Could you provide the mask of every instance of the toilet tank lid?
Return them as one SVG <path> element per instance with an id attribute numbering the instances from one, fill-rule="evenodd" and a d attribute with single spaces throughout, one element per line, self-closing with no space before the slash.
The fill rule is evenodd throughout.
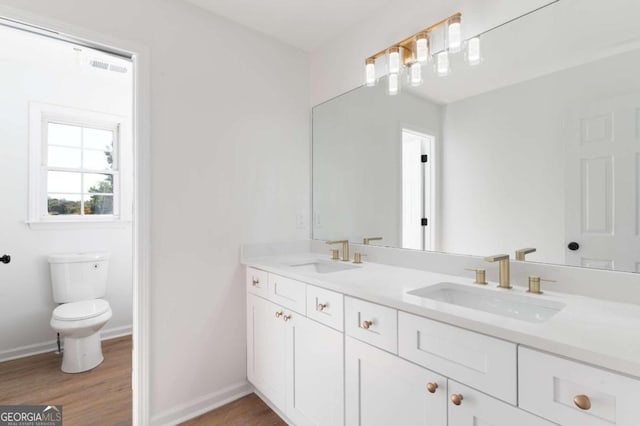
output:
<path id="1" fill-rule="evenodd" d="M 52 254 L 48 256 L 48 263 L 66 263 L 83 262 L 87 262 L 104 261 L 109 259 L 109 252 L 103 251 L 98 251 L 94 252 L 86 252 L 66 253 Z"/>

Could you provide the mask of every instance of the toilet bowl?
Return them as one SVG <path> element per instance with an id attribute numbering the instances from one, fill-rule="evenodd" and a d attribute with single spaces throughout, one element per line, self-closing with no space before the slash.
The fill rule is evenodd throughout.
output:
<path id="1" fill-rule="evenodd" d="M 50 322 L 51 327 L 63 338 L 63 350 L 62 371 L 68 373 L 80 373 L 94 368 L 103 362 L 100 331 L 112 317 L 112 311 L 109 303 L 105 300 L 109 254 L 105 252 L 92 252 L 90 253 L 75 253 L 53 254 L 48 257 L 50 266 L 53 296 L 53 300 L 60 305 L 54 309 Z"/>
<path id="2" fill-rule="evenodd" d="M 68 373 L 78 373 L 92 369 L 101 364 L 104 358 L 101 347 L 100 331 L 112 316 L 112 311 L 108 302 L 102 299 L 91 300 L 69 303 L 58 306 L 53 312 L 50 324 L 53 329 L 60 334 L 63 339 L 64 349 L 61 371 Z"/>

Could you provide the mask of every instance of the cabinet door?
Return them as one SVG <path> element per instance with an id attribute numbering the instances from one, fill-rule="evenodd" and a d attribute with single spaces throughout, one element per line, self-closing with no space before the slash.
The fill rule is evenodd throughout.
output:
<path id="1" fill-rule="evenodd" d="M 448 412 L 449 426 L 476 426 L 480 425 L 503 426 L 553 426 L 554 424 L 534 415 L 521 410 L 513 406 L 493 398 L 449 379 L 448 388 L 450 396 L 455 395 L 462 398 L 457 406 L 450 399 L 448 403 L 449 407 Z"/>
<path id="2" fill-rule="evenodd" d="M 396 425 L 410 426 L 414 425 L 447 426 L 447 382 L 445 378 L 393 355 L 346 336 L 345 360 L 346 424 L 351 425 L 383 426 Z M 432 394 L 427 389 L 429 382 L 437 385 Z"/>
<path id="3" fill-rule="evenodd" d="M 316 425 L 326 425 L 339 426 L 344 424 L 343 349 L 343 337 L 341 333 L 293 312 L 289 312 L 286 328 L 286 350 L 287 398 L 286 414 L 297 426 Z"/>
<path id="4" fill-rule="evenodd" d="M 284 407 L 285 399 L 285 322 L 282 308 L 262 298 L 247 293 L 247 373 L 249 381 L 265 396 L 278 407 Z"/>

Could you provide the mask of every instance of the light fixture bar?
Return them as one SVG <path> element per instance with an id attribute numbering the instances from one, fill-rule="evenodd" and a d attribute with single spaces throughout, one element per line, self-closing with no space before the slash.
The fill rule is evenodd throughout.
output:
<path id="1" fill-rule="evenodd" d="M 460 20 L 462 15 L 461 13 L 456 13 L 422 30 L 417 33 L 410 36 L 397 43 L 393 44 L 392 46 L 402 47 L 405 53 L 403 59 L 403 63 L 406 64 L 412 60 L 411 52 L 413 52 L 414 48 L 413 46 L 416 34 L 424 32 L 428 33 L 442 27 L 446 25 L 449 20 Z M 375 60 L 387 54 L 388 48 L 386 48 L 367 58 L 367 60 L 371 59 Z"/>

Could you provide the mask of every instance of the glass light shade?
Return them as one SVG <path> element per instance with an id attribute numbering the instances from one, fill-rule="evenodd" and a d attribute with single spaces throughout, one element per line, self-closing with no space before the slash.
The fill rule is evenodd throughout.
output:
<path id="1" fill-rule="evenodd" d="M 475 37 L 468 40 L 467 45 L 467 62 L 471 65 L 478 65 L 481 61 L 481 56 L 480 37 Z"/>
<path id="2" fill-rule="evenodd" d="M 423 63 L 427 61 L 429 56 L 429 43 L 428 34 L 423 32 L 424 33 L 420 33 L 416 36 L 415 43 L 416 61 Z"/>
<path id="3" fill-rule="evenodd" d="M 374 60 L 367 59 L 365 66 L 365 84 L 370 87 L 375 86 L 376 82 L 376 77 L 375 64 Z"/>
<path id="4" fill-rule="evenodd" d="M 439 52 L 436 57 L 436 69 L 438 76 L 446 76 L 449 74 L 450 70 L 449 56 L 447 50 Z"/>
<path id="5" fill-rule="evenodd" d="M 413 86 L 417 86 L 421 85 L 423 81 L 422 76 L 422 66 L 419 62 L 416 62 L 412 63 L 409 69 L 410 80 L 410 84 Z"/>
<path id="6" fill-rule="evenodd" d="M 461 26 L 461 22 L 459 17 L 455 17 L 448 20 L 447 31 L 447 46 L 450 52 L 455 53 L 461 51 L 462 41 Z"/>
<path id="7" fill-rule="evenodd" d="M 388 49 L 387 55 L 388 63 L 388 74 L 395 74 L 399 73 L 401 65 L 400 48 L 395 46 Z"/>
<path id="8" fill-rule="evenodd" d="M 393 73 L 388 75 L 388 94 L 391 95 L 395 95 L 399 93 L 400 85 L 399 75 L 397 73 Z"/>

